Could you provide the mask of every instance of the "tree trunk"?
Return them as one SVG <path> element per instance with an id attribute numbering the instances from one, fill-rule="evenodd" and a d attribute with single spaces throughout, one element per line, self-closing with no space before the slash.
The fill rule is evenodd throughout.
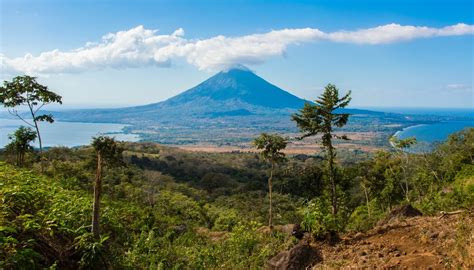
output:
<path id="1" fill-rule="evenodd" d="M 366 199 L 366 202 L 368 214 L 369 219 L 371 218 L 371 214 L 370 207 L 369 199 L 367 189 L 364 185 L 363 187 Z"/>
<path id="2" fill-rule="evenodd" d="M 92 219 L 92 232 L 95 238 L 98 239 L 99 237 L 99 218 L 100 202 L 101 188 L 102 166 L 102 159 L 101 154 L 99 151 L 97 154 L 97 166 L 95 183 L 94 188 L 93 214 Z"/>
<path id="3" fill-rule="evenodd" d="M 42 152 L 42 142 L 37 121 L 35 118 L 35 112 L 33 112 L 33 108 L 29 101 L 27 103 L 30 111 L 35 128 L 37 133 L 40 149 L 40 156 Z"/>
<path id="4" fill-rule="evenodd" d="M 42 141 L 38 125 L 36 121 L 34 121 L 35 128 L 38 136 L 38 140 L 40 149 L 40 156 L 42 159 Z"/>
<path id="5" fill-rule="evenodd" d="M 33 112 L 33 108 L 31 104 L 28 101 L 28 104 L 33 121 L 35 129 L 37 134 L 39 145 L 40 150 L 39 157 L 40 155 L 40 160 L 41 172 L 44 172 L 44 167 L 42 151 L 42 141 L 38 125 L 37 121 L 35 118 L 35 113 Z"/>
<path id="6" fill-rule="evenodd" d="M 405 182 L 406 198 L 407 202 L 410 202 L 409 193 L 409 183 L 407 173 L 408 168 L 404 167 L 403 170 Z M 408 154 L 406 153 L 404 153 L 404 162 L 405 162 L 404 166 L 408 166 Z"/>
<path id="7" fill-rule="evenodd" d="M 334 157 L 333 148 L 331 143 L 330 141 L 328 148 L 328 152 L 329 156 L 328 158 L 329 174 L 331 185 L 331 193 L 332 213 L 334 218 L 335 218 L 338 210 L 337 204 L 336 191 L 335 174 L 334 169 Z"/>
<path id="8" fill-rule="evenodd" d="M 272 181 L 274 168 L 274 164 L 272 161 L 272 165 L 269 179 L 268 179 L 269 197 L 269 226 L 271 231 L 273 231 L 273 227 L 272 210 Z"/>

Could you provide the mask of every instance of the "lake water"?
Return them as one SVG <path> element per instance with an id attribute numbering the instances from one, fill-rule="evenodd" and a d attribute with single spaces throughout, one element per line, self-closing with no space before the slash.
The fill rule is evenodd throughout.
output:
<path id="1" fill-rule="evenodd" d="M 139 136 L 135 134 L 123 134 L 122 129 L 126 126 L 122 124 L 98 123 L 61 122 L 56 121 L 52 124 L 46 123 L 41 123 L 40 130 L 43 141 L 43 146 L 65 146 L 70 147 L 90 144 L 92 137 L 100 135 L 105 135 L 113 137 L 121 141 L 139 141 Z M 4 119 L 0 119 L 0 148 L 9 143 L 8 135 L 14 132 L 21 125 L 26 126 L 21 120 Z M 36 146 L 39 146 L 36 141 Z"/>
<path id="2" fill-rule="evenodd" d="M 404 139 L 410 137 L 415 137 L 418 141 L 430 143 L 437 142 L 441 142 L 446 140 L 450 134 L 457 132 L 466 128 L 470 127 L 474 128 L 474 121 L 451 121 L 449 122 L 443 122 L 431 124 L 421 125 L 412 126 L 404 129 L 396 133 L 396 136 L 401 139 Z"/>
<path id="3" fill-rule="evenodd" d="M 390 107 L 362 107 L 362 109 L 367 109 L 371 110 L 378 111 L 393 113 L 405 114 L 414 115 L 426 115 L 445 116 L 464 117 L 468 117 L 472 119 L 474 116 L 474 108 L 424 108 Z"/>

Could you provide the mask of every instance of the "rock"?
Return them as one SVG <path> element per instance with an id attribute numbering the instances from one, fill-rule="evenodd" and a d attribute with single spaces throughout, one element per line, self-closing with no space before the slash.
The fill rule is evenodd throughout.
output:
<path id="1" fill-rule="evenodd" d="M 411 217 L 420 216 L 424 215 L 420 211 L 409 204 L 408 205 L 404 205 L 394 209 L 382 220 L 377 223 L 378 226 L 382 226 L 400 219 L 400 218 L 407 217 Z"/>
<path id="2" fill-rule="evenodd" d="M 304 230 L 303 229 L 300 224 L 294 224 L 292 228 L 291 235 L 292 235 L 298 239 L 302 239 L 303 238 L 306 231 Z"/>
<path id="3" fill-rule="evenodd" d="M 431 234 L 430 237 L 431 239 L 435 239 L 438 238 L 439 234 L 438 232 L 435 232 Z"/>
<path id="4" fill-rule="evenodd" d="M 361 253 L 360 251 L 360 256 L 366 256 L 367 254 L 367 252 L 366 251 L 362 251 Z"/>
<path id="5" fill-rule="evenodd" d="M 274 270 L 294 270 L 305 269 L 309 266 L 322 261 L 321 252 L 320 254 L 319 250 L 305 242 L 301 242 L 295 246 L 291 249 L 280 253 L 271 259 L 267 263 L 267 268 Z"/>

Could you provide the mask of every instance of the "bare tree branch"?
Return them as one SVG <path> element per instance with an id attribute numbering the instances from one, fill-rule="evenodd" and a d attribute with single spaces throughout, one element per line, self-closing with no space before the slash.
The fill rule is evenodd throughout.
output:
<path id="1" fill-rule="evenodd" d="M 12 115 L 17 117 L 25 123 L 30 126 L 34 128 L 34 125 L 33 125 L 25 120 L 25 119 L 21 117 L 15 109 L 12 109 L 12 112 L 9 108 L 8 111 L 11 115 Z"/>

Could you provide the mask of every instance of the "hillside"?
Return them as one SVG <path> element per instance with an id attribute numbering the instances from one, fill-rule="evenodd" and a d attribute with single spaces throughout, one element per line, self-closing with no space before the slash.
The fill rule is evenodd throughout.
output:
<path id="1" fill-rule="evenodd" d="M 8 152 L 0 152 L 0 269 L 37 269 L 50 268 L 69 269 L 100 268 L 127 269 L 262 269 L 275 258 L 299 247 L 307 240 L 320 259 L 309 262 L 316 267 L 356 266 L 361 267 L 385 266 L 406 267 L 467 267 L 470 263 L 466 258 L 472 247 L 472 216 L 474 189 L 474 168 L 472 161 L 474 128 L 454 135 L 431 154 L 402 156 L 392 152 L 381 152 L 371 157 L 349 158 L 339 151 L 340 180 L 341 210 L 336 219 L 332 219 L 327 202 L 325 165 L 320 157 L 303 155 L 291 156 L 275 170 L 273 199 L 275 232 L 269 235 L 267 181 L 270 164 L 254 153 L 212 153 L 192 152 L 153 143 L 123 143 L 123 164 L 117 167 L 104 166 L 100 217 L 101 237 L 95 240 L 90 233 L 95 154 L 92 147 L 48 149 L 44 154 L 43 171 L 36 152 L 28 152 L 23 169 L 7 163 L 15 163 L 15 156 Z M 406 197 L 425 216 L 393 219 L 393 209 L 407 202 Z M 462 210 L 462 214 L 439 218 L 439 212 Z M 331 238 L 337 229 L 342 239 Z M 405 184 L 409 186 L 410 193 L 404 194 Z M 294 260 L 303 264 L 303 258 Z"/>
<path id="2" fill-rule="evenodd" d="M 454 215 L 427 217 L 411 217 L 398 219 L 388 224 L 379 226 L 364 233 L 350 234 L 343 236 L 343 240 L 335 246 L 318 243 L 313 244 L 320 250 L 323 261 L 314 265 L 313 269 L 338 269 L 342 268 L 355 269 L 363 269 L 372 268 L 376 266 L 385 269 L 450 269 L 458 267 L 462 269 L 469 269 L 474 267 L 474 262 L 471 255 L 474 254 L 474 244 L 471 238 L 474 226 L 474 221 L 471 214 L 462 213 Z"/>

